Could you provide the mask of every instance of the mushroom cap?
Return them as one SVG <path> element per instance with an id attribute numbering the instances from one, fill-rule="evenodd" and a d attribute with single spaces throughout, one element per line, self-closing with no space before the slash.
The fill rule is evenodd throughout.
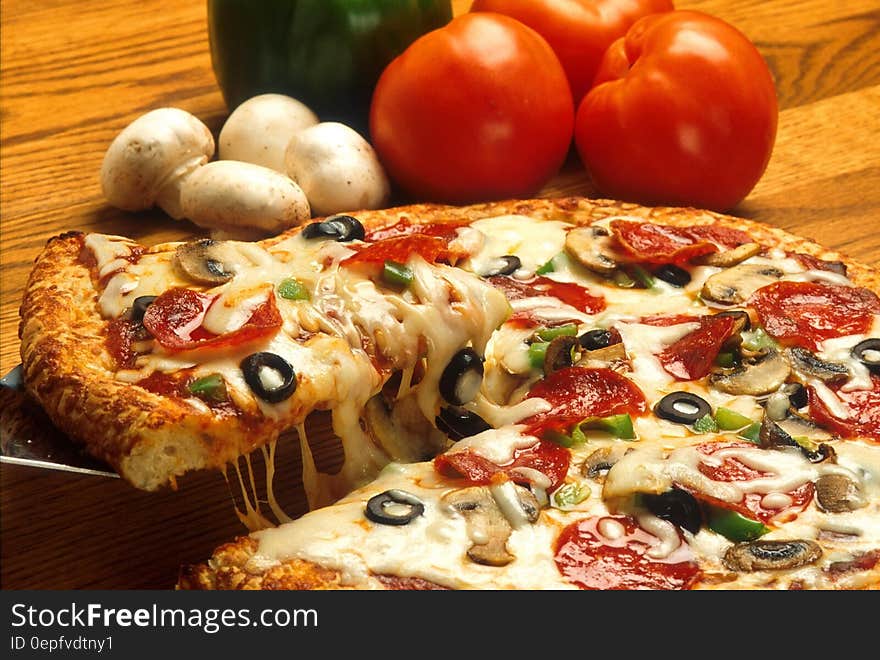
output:
<path id="1" fill-rule="evenodd" d="M 305 129 L 292 138 L 286 149 L 286 172 L 304 191 L 315 215 L 328 215 L 341 212 L 380 208 L 387 203 L 390 193 L 390 182 L 372 146 L 355 130 L 343 124 L 335 122 L 323 122 Z"/>
<path id="2" fill-rule="evenodd" d="M 252 97 L 241 104 L 231 113 L 220 132 L 218 141 L 219 159 L 249 162 L 264 166 L 286 174 L 285 150 L 292 137 L 301 131 L 319 122 L 317 115 L 303 103 L 291 97 L 280 94 L 269 93 Z"/>
<path id="3" fill-rule="evenodd" d="M 243 235 L 241 230 L 250 230 L 255 235 L 275 234 L 308 220 L 311 216 L 308 200 L 302 190 L 288 177 L 274 170 L 258 165 L 237 161 L 223 160 L 208 163 L 191 174 L 183 184 L 180 197 L 184 216 L 201 227 L 228 231 L 235 235 Z"/>
<path id="4" fill-rule="evenodd" d="M 211 158 L 214 152 L 214 141 L 210 131 L 199 119 L 184 110 L 169 107 L 156 109 L 137 118 L 117 135 L 104 156 L 100 174 L 103 194 L 110 204 L 123 210 L 134 211 L 147 209 L 158 204 L 174 218 L 182 217 L 179 202 L 180 181 Z"/>

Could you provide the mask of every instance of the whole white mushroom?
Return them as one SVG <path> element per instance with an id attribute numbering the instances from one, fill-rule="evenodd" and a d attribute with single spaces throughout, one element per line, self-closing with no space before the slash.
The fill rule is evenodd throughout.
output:
<path id="1" fill-rule="evenodd" d="M 357 132 L 344 124 L 333 122 L 323 122 L 305 129 L 294 135 L 286 149 L 286 172 L 303 190 L 315 215 L 329 215 L 341 212 L 381 208 L 387 204 L 390 194 L 389 180 L 372 146 Z"/>
<path id="2" fill-rule="evenodd" d="M 256 164 L 230 160 L 219 160 L 204 165 L 187 178 L 181 190 L 181 203 L 184 215 L 197 225 L 214 230 L 214 235 L 221 231 L 223 236 L 249 239 L 275 234 L 308 220 L 311 216 L 310 207 L 306 196 L 296 183 L 287 176 L 276 171 Z"/>
<path id="3" fill-rule="evenodd" d="M 317 124 L 319 120 L 315 113 L 304 104 L 294 98 L 279 94 L 269 93 L 252 97 L 238 106 L 227 119 L 219 135 L 218 142 L 219 158 L 225 160 L 236 160 L 262 165 L 286 174 L 285 149 L 293 136 L 308 127 Z"/>
<path id="4" fill-rule="evenodd" d="M 136 119 L 118 134 L 109 147 L 103 160 L 100 175 L 103 194 L 110 204 L 123 210 L 138 211 L 158 206 L 175 219 L 183 217 L 179 198 L 181 184 L 191 173 L 209 160 L 213 155 L 215 146 L 211 132 L 199 119 L 184 110 L 169 107 L 152 110 Z"/>

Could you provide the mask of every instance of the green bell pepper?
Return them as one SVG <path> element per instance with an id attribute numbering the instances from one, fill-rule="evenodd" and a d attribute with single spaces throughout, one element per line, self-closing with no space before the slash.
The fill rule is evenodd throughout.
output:
<path id="1" fill-rule="evenodd" d="M 754 540 L 769 532 L 769 528 L 759 521 L 747 518 L 738 512 L 717 507 L 709 507 L 708 516 L 708 525 L 710 529 L 732 541 L 737 542 Z"/>
<path id="2" fill-rule="evenodd" d="M 221 374 L 214 373 L 194 380 L 187 385 L 187 388 L 190 393 L 197 397 L 210 402 L 221 402 L 226 401 L 228 397 L 225 380 Z"/>
<path id="3" fill-rule="evenodd" d="M 213 69 L 230 112 L 243 101 L 255 95 L 271 92 L 286 94 L 298 99 L 316 112 L 322 121 L 342 121 L 365 133 L 371 96 L 377 80 L 386 66 L 420 36 L 449 22 L 452 17 L 451 0 L 207 0 L 208 28 Z"/>
<path id="4" fill-rule="evenodd" d="M 391 260 L 386 260 L 383 265 L 382 278 L 386 283 L 399 288 L 405 288 L 412 284 L 414 277 L 412 270 L 404 264 Z"/>

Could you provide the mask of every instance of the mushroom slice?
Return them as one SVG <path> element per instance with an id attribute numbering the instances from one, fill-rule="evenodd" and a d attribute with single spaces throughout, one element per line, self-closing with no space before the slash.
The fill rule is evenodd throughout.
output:
<path id="1" fill-rule="evenodd" d="M 836 462 L 836 453 L 830 445 L 814 441 L 809 438 L 800 436 L 794 437 L 766 415 L 762 421 L 759 435 L 760 445 L 765 448 L 774 449 L 788 447 L 798 448 L 805 457 L 812 463 L 817 463 L 827 460 Z"/>
<path id="2" fill-rule="evenodd" d="M 817 543 L 807 540 L 776 541 L 772 540 L 757 540 L 752 542 L 737 543 L 727 550 L 723 559 L 725 566 L 731 570 L 746 572 L 765 570 L 778 570 L 795 568 L 816 562 L 822 555 L 822 549 Z"/>
<path id="3" fill-rule="evenodd" d="M 823 511 L 835 513 L 853 511 L 867 505 L 867 501 L 863 495 L 859 484 L 848 476 L 844 474 L 834 473 L 829 473 L 821 476 L 815 481 L 816 495 L 819 506 Z"/>
<path id="4" fill-rule="evenodd" d="M 783 385 L 790 374 L 791 369 L 788 363 L 779 352 L 774 350 L 752 362 L 745 363 L 731 370 L 727 370 L 710 374 L 709 379 L 711 384 L 720 391 L 731 394 L 759 396 L 769 394 L 777 390 Z"/>
<path id="5" fill-rule="evenodd" d="M 553 339 L 547 347 L 543 366 L 543 370 L 546 375 L 574 365 L 574 354 L 579 345 L 578 338 L 570 336 L 561 336 Z"/>
<path id="6" fill-rule="evenodd" d="M 826 383 L 833 383 L 845 381 L 849 378 L 850 374 L 848 367 L 842 363 L 828 362 L 820 358 L 808 350 L 798 347 L 788 349 L 787 354 L 792 367 L 801 374 L 808 377 L 814 377 Z"/>
<path id="7" fill-rule="evenodd" d="M 611 243 L 612 239 L 608 230 L 601 227 L 580 227 L 570 230 L 566 236 L 565 245 L 566 250 L 580 263 L 588 269 L 604 276 L 611 276 L 619 265 L 616 259 L 615 251 Z"/>
<path id="8" fill-rule="evenodd" d="M 237 251 L 228 241 L 216 241 L 212 239 L 201 239 L 181 244 L 176 250 L 173 260 L 183 273 L 192 280 L 201 284 L 218 285 L 227 282 L 233 278 L 235 274 L 234 264 L 240 258 Z"/>
<path id="9" fill-rule="evenodd" d="M 697 262 L 703 265 L 725 268 L 729 268 L 737 265 L 749 258 L 760 253 L 763 247 L 756 243 L 746 243 L 729 250 L 708 254 L 698 259 Z"/>
<path id="10" fill-rule="evenodd" d="M 604 367 L 606 363 L 618 361 L 627 360 L 627 355 L 623 343 L 617 343 L 604 348 L 597 349 L 590 351 L 582 351 L 578 365 L 587 366 L 602 362 Z"/>
<path id="11" fill-rule="evenodd" d="M 749 298 L 755 291 L 780 279 L 785 274 L 780 269 L 764 264 L 751 264 L 741 263 L 711 276 L 707 279 L 701 291 L 701 298 L 719 303 L 728 304 L 740 304 Z"/>
<path id="12" fill-rule="evenodd" d="M 615 465 L 626 452 L 627 448 L 620 445 L 610 445 L 598 449 L 591 453 L 584 462 L 581 470 L 583 475 L 592 479 L 596 479 L 602 476 Z"/>
<path id="13" fill-rule="evenodd" d="M 510 522 L 494 496 L 491 488 L 486 486 L 476 486 L 452 491 L 443 496 L 442 503 L 466 518 L 468 533 L 473 542 L 467 553 L 468 558 L 475 563 L 492 566 L 504 566 L 514 560 L 515 556 L 508 552 L 506 544 L 513 529 Z M 515 494 L 513 505 L 519 507 L 524 517 L 531 521 L 536 520 L 539 507 L 533 495 L 526 489 L 511 482 L 507 482 Z M 510 488 L 505 495 L 499 494 L 506 510 L 511 505 Z M 503 484 L 491 487 L 496 489 L 505 488 Z"/>

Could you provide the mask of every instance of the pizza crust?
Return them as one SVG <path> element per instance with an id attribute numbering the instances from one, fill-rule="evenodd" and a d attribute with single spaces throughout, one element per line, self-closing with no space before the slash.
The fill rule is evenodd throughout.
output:
<path id="1" fill-rule="evenodd" d="M 190 404 L 184 399 L 165 397 L 114 379 L 113 362 L 105 344 L 106 323 L 98 311 L 98 292 L 91 269 L 80 258 L 84 237 L 80 232 L 70 232 L 51 239 L 37 258 L 25 290 L 19 331 L 27 391 L 40 403 L 54 423 L 95 457 L 107 462 L 136 487 L 151 491 L 174 482 L 176 477 L 188 471 L 223 467 L 229 462 L 274 440 L 284 428 L 257 412 L 240 416 L 220 416 Z M 880 293 L 880 272 L 780 229 L 712 212 L 686 208 L 648 207 L 613 201 L 571 197 L 558 199 L 511 200 L 461 207 L 427 204 L 355 213 L 367 229 L 387 226 L 405 218 L 414 223 L 453 222 L 516 213 L 546 220 L 556 219 L 583 225 L 599 219 L 622 215 L 670 225 L 686 226 L 716 222 L 748 232 L 762 243 L 847 263 L 850 278 L 857 284 Z M 261 242 L 266 248 L 297 232 L 299 228 Z"/>

